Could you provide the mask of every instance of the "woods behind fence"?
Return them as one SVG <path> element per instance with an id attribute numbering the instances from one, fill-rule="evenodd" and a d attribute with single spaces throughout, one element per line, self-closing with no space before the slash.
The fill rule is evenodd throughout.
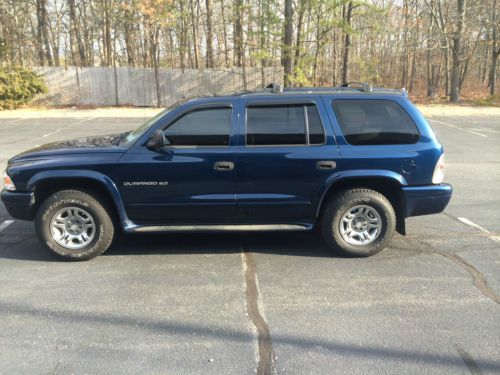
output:
<path id="1" fill-rule="evenodd" d="M 283 82 L 288 86 L 317 85 L 338 85 L 348 81 L 368 81 L 380 86 L 400 87 L 432 97 L 445 95 L 455 102 L 465 93 L 474 90 L 494 94 L 497 77 L 497 61 L 500 53 L 498 0 L 371 0 L 365 1 L 329 0 L 15 0 L 0 0 L 0 65 L 48 66 L 81 67 L 143 67 L 158 71 L 162 69 L 240 69 L 244 71 L 281 66 L 283 70 Z M 162 81 L 154 86 L 166 88 L 170 79 L 162 72 L 155 77 Z M 140 85 L 134 70 L 117 70 L 118 78 L 129 74 Z M 111 87 L 115 78 L 102 70 L 102 77 Z M 118 95 L 109 95 L 120 103 L 122 92 L 118 84 Z M 193 78 L 205 79 L 207 73 L 193 73 Z M 156 93 L 156 102 L 161 102 L 164 89 Z M 151 86 L 151 74 L 146 74 L 144 80 Z M 82 85 L 79 95 L 83 98 L 87 95 Z M 83 68 L 82 76 L 90 74 Z"/>

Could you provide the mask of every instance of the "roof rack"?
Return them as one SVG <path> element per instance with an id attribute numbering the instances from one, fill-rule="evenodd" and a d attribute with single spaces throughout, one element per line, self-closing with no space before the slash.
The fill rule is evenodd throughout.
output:
<path id="1" fill-rule="evenodd" d="M 267 88 L 265 89 L 270 89 L 271 92 L 276 93 L 282 93 L 283 91 L 283 87 L 280 85 L 276 83 L 271 83 L 265 87 Z"/>
<path id="2" fill-rule="evenodd" d="M 398 94 L 407 97 L 407 93 L 406 89 L 395 89 L 378 87 L 374 88 L 371 84 L 364 82 L 349 82 L 340 86 L 330 87 L 284 87 L 276 83 L 271 83 L 262 90 L 251 91 L 243 94 L 256 95 L 266 93 L 274 94 L 272 93 L 291 94 L 297 93 L 320 94 L 326 94 L 348 92 L 360 92 L 369 93 L 374 92 L 392 94 Z"/>
<path id="3" fill-rule="evenodd" d="M 373 90 L 372 86 L 368 83 L 364 82 L 347 82 L 340 86 L 343 87 L 351 87 L 354 85 L 361 86 L 360 89 L 361 91 L 365 92 L 369 92 L 373 91 Z"/>

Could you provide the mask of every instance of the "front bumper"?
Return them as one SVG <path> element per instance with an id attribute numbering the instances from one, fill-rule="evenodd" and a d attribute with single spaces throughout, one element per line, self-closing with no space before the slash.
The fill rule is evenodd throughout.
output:
<path id="1" fill-rule="evenodd" d="M 5 206 L 9 214 L 13 217 L 17 219 L 26 220 L 33 220 L 34 216 L 34 209 L 33 209 L 35 201 L 33 192 L 23 192 L 9 191 L 5 189 L 1 193 L 1 199 Z"/>
<path id="2" fill-rule="evenodd" d="M 416 186 L 410 187 L 403 187 L 403 191 L 405 208 L 405 217 L 415 216 L 439 213 L 443 211 L 451 199 L 453 189 L 451 185 L 447 184 L 441 184 L 437 185 Z"/>

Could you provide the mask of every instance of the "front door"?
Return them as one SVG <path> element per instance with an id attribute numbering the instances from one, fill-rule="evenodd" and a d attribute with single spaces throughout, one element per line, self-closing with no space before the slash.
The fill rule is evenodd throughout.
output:
<path id="1" fill-rule="evenodd" d="M 338 170 L 337 165 L 338 153 L 332 130 L 320 99 L 313 97 L 306 101 L 299 101 L 279 99 L 269 99 L 264 102 L 250 99 L 243 99 L 241 105 L 243 113 L 240 123 L 240 145 L 237 160 L 237 197 L 238 217 L 241 223 L 311 223 L 315 215 L 316 200 L 325 181 Z"/>
<path id="2" fill-rule="evenodd" d="M 231 223 L 236 222 L 235 185 L 235 154 L 230 142 L 236 118 L 231 103 L 189 110 L 166 126 L 164 130 L 167 145 L 163 150 L 154 151 L 141 147 L 126 154 L 120 163 L 120 168 L 126 168 L 130 173 L 119 173 L 127 176 L 127 180 L 121 181 L 120 189 L 129 218 L 136 223 L 194 224 Z"/>

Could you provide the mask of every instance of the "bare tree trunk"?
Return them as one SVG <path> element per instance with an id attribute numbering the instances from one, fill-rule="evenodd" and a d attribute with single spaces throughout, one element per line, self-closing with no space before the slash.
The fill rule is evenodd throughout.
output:
<path id="1" fill-rule="evenodd" d="M 457 0 L 457 21 L 456 30 L 453 36 L 453 41 L 452 50 L 453 56 L 451 76 L 450 97 L 450 101 L 457 104 L 460 100 L 460 67 L 462 55 L 462 49 L 463 27 L 465 15 L 466 0 Z"/>
<path id="2" fill-rule="evenodd" d="M 243 0 L 236 0 L 234 4 L 234 25 L 233 30 L 234 48 L 235 52 L 234 53 L 235 64 L 238 68 L 242 66 L 243 50 L 243 38 L 242 19 L 241 21 L 243 6 Z"/>
<path id="3" fill-rule="evenodd" d="M 343 85 L 348 83 L 349 71 L 348 72 L 349 57 L 349 53 L 351 45 L 351 36 L 349 31 L 345 33 L 344 46 L 342 66 L 342 83 Z M 349 26 L 351 25 L 352 12 L 353 8 L 353 3 L 350 1 L 348 4 L 348 8 L 346 13 L 344 16 L 345 23 Z"/>
<path id="4" fill-rule="evenodd" d="M 36 3 L 37 27 L 36 44 L 38 52 L 39 62 L 41 66 L 45 66 L 45 60 L 46 56 L 44 50 L 43 37 L 42 33 L 43 17 L 42 7 L 44 4 L 43 5 L 43 0 L 37 0 Z"/>
<path id="5" fill-rule="evenodd" d="M 263 0 L 259 0 L 258 6 L 259 38 L 259 47 L 262 54 L 265 49 L 265 42 L 264 21 L 264 17 Z M 261 87 L 266 87 L 265 79 L 265 75 L 266 57 L 262 55 L 260 59 L 261 75 Z"/>
<path id="6" fill-rule="evenodd" d="M 200 68 L 199 57 L 198 33 L 197 19 L 196 16 L 194 4 L 194 0 L 190 0 L 191 19 L 192 29 L 193 40 L 194 52 L 194 58 L 195 68 L 198 69 Z"/>
<path id="7" fill-rule="evenodd" d="M 426 72 L 427 94 L 428 97 L 433 98 L 436 94 L 436 88 L 434 84 L 433 76 L 432 53 L 432 48 L 434 44 L 433 42 L 433 38 L 432 34 L 434 22 L 432 17 L 430 16 L 428 29 L 427 33 L 426 58 Z"/>
<path id="8" fill-rule="evenodd" d="M 37 40 L 39 44 L 40 51 L 46 60 L 49 66 L 54 66 L 53 62 L 49 40 L 47 22 L 48 21 L 46 5 L 46 0 L 37 0 L 36 4 L 37 8 L 37 24 L 38 22 L 37 31 Z M 42 63 L 43 66 L 43 60 Z"/>
<path id="9" fill-rule="evenodd" d="M 402 33 L 403 31 L 403 45 L 402 60 L 400 87 L 407 87 L 408 67 L 408 25 L 409 19 L 408 0 L 403 0 L 403 11 L 404 19 L 403 28 Z"/>
<path id="10" fill-rule="evenodd" d="M 313 78 L 314 84 L 318 84 L 318 76 L 317 78 L 318 64 L 319 56 L 321 44 L 320 37 L 321 33 L 321 29 L 318 22 L 320 18 L 320 11 L 316 16 L 316 21 L 315 42 L 315 48 L 313 64 Z"/>
<path id="11" fill-rule="evenodd" d="M 180 28 L 179 47 L 180 68 L 184 71 L 185 67 L 185 53 L 187 49 L 186 47 L 187 35 L 187 29 L 184 10 L 184 3 L 185 2 L 181 1 L 179 2 L 180 6 L 180 14 L 181 12 L 180 21 Z"/>
<path id="12" fill-rule="evenodd" d="M 299 4 L 298 17 L 298 21 L 296 35 L 296 43 L 294 61 L 294 66 L 296 69 L 299 65 L 300 54 L 302 33 L 302 29 L 304 20 L 305 8 L 305 2 L 304 0 L 300 0 Z"/>
<path id="13" fill-rule="evenodd" d="M 284 68 L 284 85 L 288 87 L 292 84 L 291 80 L 292 76 L 292 54 L 293 32 L 293 4 L 292 0 L 285 0 L 285 13 L 284 34 L 282 50 L 282 64 Z"/>
<path id="14" fill-rule="evenodd" d="M 110 20 L 109 7 L 108 0 L 103 0 L 104 4 L 104 34 L 105 56 L 105 60 L 106 58 L 105 65 L 107 66 L 111 66 L 112 62 L 112 48 L 111 41 Z"/>
<path id="15" fill-rule="evenodd" d="M 496 17 L 496 7 L 497 1 L 493 0 L 492 9 L 492 22 L 491 41 L 492 39 L 491 48 L 491 61 L 489 75 L 489 89 L 490 95 L 495 95 L 496 83 L 496 79 L 497 61 L 500 54 L 500 47 L 497 48 L 497 26 L 498 28 Z"/>
<path id="16" fill-rule="evenodd" d="M 134 67 L 136 62 L 135 54 L 136 46 L 135 48 L 134 31 L 134 18 L 132 13 L 129 9 L 125 9 L 124 14 L 125 18 L 124 29 L 124 38 L 127 56 L 127 61 L 129 66 Z"/>
<path id="17" fill-rule="evenodd" d="M 82 66 L 86 65 L 86 61 L 85 52 L 83 45 L 82 40 L 80 33 L 76 16 L 75 5 L 75 0 L 68 0 L 70 20 L 70 44 L 72 59 L 74 64 L 78 66 Z M 78 56 L 79 58 L 77 60 L 75 53 L 75 48 L 78 48 L 79 55 Z"/>
<path id="18" fill-rule="evenodd" d="M 155 83 L 157 100 L 157 107 L 161 107 L 162 103 L 161 102 L 161 94 L 159 80 L 159 69 L 158 52 L 159 30 L 159 26 L 153 23 L 150 27 L 150 33 L 151 31 L 150 40 L 151 51 L 150 53 L 152 61 L 154 72 Z"/>
<path id="19" fill-rule="evenodd" d="M 221 0 L 220 4 L 221 8 L 221 13 L 223 37 L 225 66 L 229 68 L 229 58 L 228 41 L 226 25 L 225 11 L 224 0 Z"/>
<path id="20" fill-rule="evenodd" d="M 207 47 L 207 67 L 210 68 L 214 68 L 213 46 L 213 42 L 212 40 L 213 36 L 212 27 L 212 0 L 206 0 L 207 20 L 207 33 L 206 37 Z"/>
<path id="21" fill-rule="evenodd" d="M 50 22 L 48 22 L 48 32 L 50 33 L 49 44 L 51 45 L 54 62 L 54 66 L 60 66 L 59 45 L 60 47 L 60 26 L 62 22 L 60 13 L 56 9 L 56 15 L 55 13 L 56 20 L 56 24 L 55 31 Z"/>
<path id="22" fill-rule="evenodd" d="M 417 71 L 417 46 L 419 38 L 419 35 L 420 27 L 418 22 L 415 26 L 414 34 L 413 38 L 412 59 L 409 87 L 408 88 L 408 92 L 413 92 L 416 79 Z"/>
<path id="23" fill-rule="evenodd" d="M 500 54 L 500 48 L 496 48 L 497 43 L 496 40 L 496 30 L 495 32 L 494 41 L 492 45 L 491 58 L 491 64 L 490 68 L 489 77 L 490 95 L 495 95 L 496 85 L 496 79 L 497 61 Z"/>

